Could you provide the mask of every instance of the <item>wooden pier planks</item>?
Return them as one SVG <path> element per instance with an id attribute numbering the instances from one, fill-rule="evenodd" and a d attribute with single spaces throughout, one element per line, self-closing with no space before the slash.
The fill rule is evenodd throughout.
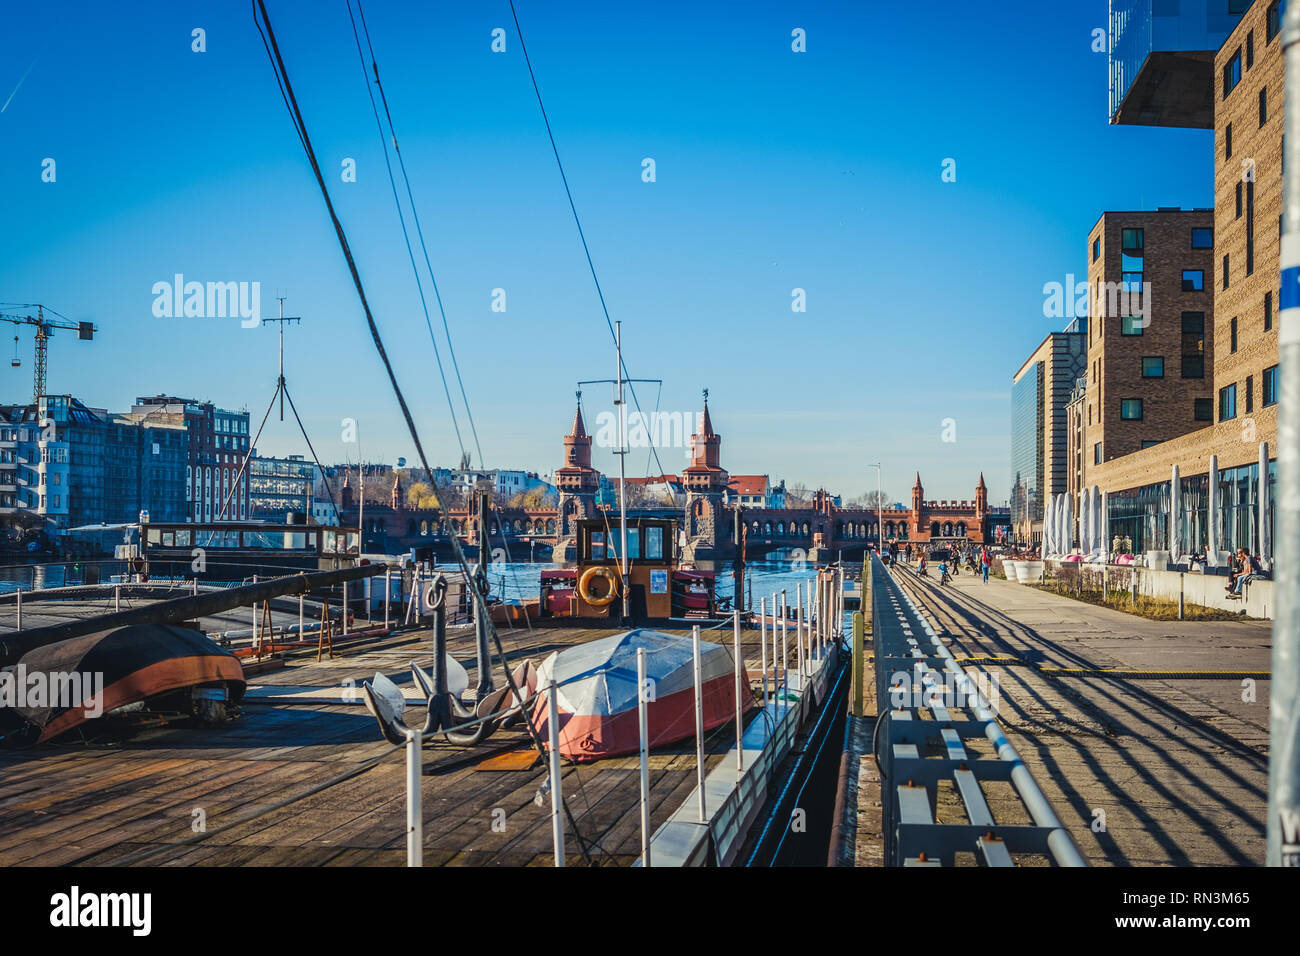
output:
<path id="1" fill-rule="evenodd" d="M 146 729 L 120 745 L 84 745 L 73 742 L 0 756 L 0 865 L 108 864 L 153 849 L 145 865 L 404 865 L 405 801 L 402 755 L 383 740 L 365 706 L 340 699 L 301 706 L 247 705 L 239 718 L 218 731 L 176 726 Z M 425 748 L 424 804 L 426 865 L 551 865 L 550 805 L 533 803 L 546 767 L 478 773 L 475 763 L 493 753 L 530 747 L 526 731 L 518 727 L 498 733 L 474 752 L 441 741 Z M 597 865 L 629 864 L 640 851 L 636 761 L 616 760 L 564 767 L 566 801 Z M 255 683 L 277 686 L 323 685 L 358 688 L 378 670 L 407 683 L 411 659 L 430 669 L 430 640 L 405 633 L 369 643 L 333 660 L 290 659 L 285 668 L 255 676 Z M 688 796 L 695 784 L 694 747 L 686 745 L 652 755 L 652 822 L 657 826 Z M 621 632 L 614 628 L 548 627 L 501 633 L 511 663 Z M 356 776 L 278 809 L 274 804 L 376 757 L 387 758 Z M 449 649 L 477 681 L 471 628 L 449 634 Z M 757 688 L 758 631 L 744 631 L 741 648 Z M 711 735 L 709 764 L 715 764 L 730 741 L 728 732 Z M 191 843 L 195 808 L 204 811 L 208 836 Z M 581 864 L 578 844 L 566 820 L 570 863 Z M 730 647 L 730 628 L 704 635 Z M 223 830 L 219 828 L 253 813 L 259 815 Z"/>

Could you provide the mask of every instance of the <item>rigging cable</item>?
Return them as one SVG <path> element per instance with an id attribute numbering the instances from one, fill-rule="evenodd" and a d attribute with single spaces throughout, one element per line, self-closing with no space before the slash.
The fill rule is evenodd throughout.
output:
<path id="1" fill-rule="evenodd" d="M 408 406 L 398 383 L 368 302 L 358 269 L 341 223 L 338 218 L 316 156 L 308 135 L 270 23 L 264 0 L 253 0 L 255 16 L 260 11 L 259 32 L 265 24 L 264 43 L 269 40 L 268 51 L 273 69 L 282 79 L 291 118 L 299 135 L 329 215 L 361 304 L 372 340 L 383 366 L 434 496 L 436 513 L 440 516 L 443 510 L 441 491 L 429 464 Z M 449 542 L 475 605 L 475 613 L 483 615 L 484 623 L 496 647 L 508 685 L 518 699 L 523 700 L 524 696 L 510 671 L 499 634 L 491 620 L 484 597 L 475 585 L 467 560 L 456 536 L 449 533 Z M 563 801 L 566 816 L 577 839 L 579 850 L 585 862 L 591 866 L 591 858 L 567 801 Z M 524 722 L 539 753 L 546 758 L 546 748 L 530 714 L 524 713 Z"/>
<path id="2" fill-rule="evenodd" d="M 355 18 L 352 13 L 351 0 L 348 0 L 348 10 L 368 95 L 370 100 L 379 135 L 391 188 L 399 219 L 400 224 L 410 263 L 417 286 L 420 300 L 443 387 L 457 440 L 463 458 L 466 452 L 436 338 L 431 322 L 426 298 L 410 240 L 404 214 L 399 197 L 387 145 L 387 137 L 384 130 L 366 72 L 365 58 L 361 46 Z M 401 162 L 400 149 L 397 144 L 396 133 L 392 131 L 394 150 Z M 376 82 L 379 86 L 377 62 L 374 67 Z M 421 233 L 420 242 L 423 248 L 424 241 Z M 426 265 L 428 262 L 427 249 L 425 251 Z M 440 294 L 438 300 L 439 307 L 442 307 Z M 437 295 L 436 280 L 433 287 Z M 403 162 L 403 176 L 406 176 Z M 408 196 L 410 191 L 408 180 Z M 444 327 L 446 323 L 444 311 Z M 387 104 L 384 110 L 387 114 Z M 414 205 L 412 201 L 412 209 L 414 212 Z M 430 276 L 432 279 L 432 272 L 430 268 Z M 480 451 L 480 464 L 482 458 Z M 462 394 L 464 393 L 462 382 Z M 380 89 L 382 95 L 382 85 Z M 466 408 L 468 412 L 468 402 Z"/>
<path id="3" fill-rule="evenodd" d="M 444 305 L 430 262 L 420 220 L 402 155 L 398 144 L 394 126 L 384 90 L 380 81 L 378 68 L 361 2 L 357 0 L 357 8 L 370 53 L 376 85 L 379 89 L 380 95 L 402 174 L 414 223 L 431 284 L 440 312 L 451 360 L 461 394 L 480 464 L 480 468 L 486 468 L 472 413 L 454 349 Z"/>
<path id="4" fill-rule="evenodd" d="M 594 265 L 563 165 L 526 46 L 513 0 L 509 0 L 510 6 L 521 48 L 546 129 L 568 201 L 607 325 L 612 338 L 617 342 L 617 336 Z M 629 381 L 625 381 L 638 412 L 644 416 L 634 385 Z M 657 448 L 651 437 L 650 446 L 661 475 L 665 473 L 659 458 Z M 619 359 L 625 380 L 630 379 L 625 360 Z"/>

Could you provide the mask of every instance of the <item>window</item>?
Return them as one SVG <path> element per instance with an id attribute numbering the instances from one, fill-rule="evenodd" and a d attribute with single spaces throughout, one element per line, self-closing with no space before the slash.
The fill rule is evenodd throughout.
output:
<path id="1" fill-rule="evenodd" d="M 1281 21 L 1281 0 L 1275 0 L 1270 5 L 1267 11 L 1266 18 L 1266 44 L 1270 42 L 1277 36 L 1280 31 Z"/>
<path id="2" fill-rule="evenodd" d="M 1245 67 L 1248 71 L 1253 65 L 1254 61 L 1254 51 L 1253 30 L 1247 33 L 1246 46 L 1246 56 Z"/>
<path id="3" fill-rule="evenodd" d="M 1246 405 L 1245 410 L 1248 414 L 1253 412 L 1253 391 L 1254 381 L 1253 376 L 1247 376 L 1245 384 L 1245 391 Z"/>
<path id="4" fill-rule="evenodd" d="M 1094 444 L 1094 464 L 1098 465 L 1102 463 L 1102 444 L 1099 442 Z"/>
<path id="5" fill-rule="evenodd" d="M 1144 243 L 1144 231 L 1140 228 L 1126 228 L 1122 230 L 1122 248 L 1123 252 L 1133 255 L 1141 256 Z"/>
<path id="6" fill-rule="evenodd" d="M 1196 398 L 1194 401 L 1194 421 L 1212 421 L 1212 400 L 1209 398 Z"/>
<path id="7" fill-rule="evenodd" d="M 1156 356 L 1154 357 L 1143 357 L 1141 361 L 1142 377 L 1147 378 L 1164 378 L 1164 357 Z"/>
<path id="8" fill-rule="evenodd" d="M 1234 218 L 1238 219 L 1241 217 L 1243 209 L 1243 188 L 1241 182 L 1237 182 L 1235 186 L 1235 211 Z"/>
<path id="9" fill-rule="evenodd" d="M 1210 228 L 1193 228 L 1191 231 L 1191 248 L 1196 249 L 1210 249 L 1213 245 L 1213 230 Z"/>
<path id="10" fill-rule="evenodd" d="M 1142 440 L 1141 444 L 1141 448 L 1144 449 L 1152 447 L 1160 443 L 1159 441 L 1153 440 Z"/>
<path id="11" fill-rule="evenodd" d="M 1225 289 L 1229 288 L 1229 265 L 1230 259 L 1229 254 L 1224 254 L 1222 261 L 1222 288 Z"/>
<path id="12" fill-rule="evenodd" d="M 1219 421 L 1226 421 L 1236 418 L 1236 384 L 1223 387 L 1219 391 Z"/>
<path id="13" fill-rule="evenodd" d="M 1238 348 L 1238 321 L 1237 317 L 1233 317 L 1230 324 L 1230 353 L 1235 353 Z"/>
<path id="14" fill-rule="evenodd" d="M 1182 312 L 1181 374 L 1182 378 L 1204 378 L 1204 340 L 1205 318 L 1203 312 Z"/>
<path id="15" fill-rule="evenodd" d="M 1095 238 L 1092 245 L 1092 261 L 1097 261 L 1100 256 L 1100 238 Z"/>
<path id="16" fill-rule="evenodd" d="M 1262 374 L 1262 385 L 1261 404 L 1265 407 L 1277 404 L 1278 398 L 1278 366 L 1275 365 L 1265 369 Z"/>
<path id="17" fill-rule="evenodd" d="M 1227 97 L 1241 80 L 1241 51 L 1239 47 L 1223 68 L 1223 98 Z"/>
<path id="18" fill-rule="evenodd" d="M 1121 334 L 1127 336 L 1139 336 L 1143 335 L 1145 324 L 1145 320 L 1139 316 L 1124 316 L 1121 320 Z"/>
<path id="19" fill-rule="evenodd" d="M 1272 295 L 1271 290 L 1265 293 L 1264 300 L 1264 331 L 1270 331 L 1273 325 L 1272 304 Z"/>
<path id="20" fill-rule="evenodd" d="M 1258 104 L 1259 116 L 1259 126 L 1263 127 L 1267 120 L 1267 104 L 1266 87 L 1262 87 L 1259 92 L 1259 100 Z"/>
<path id="21" fill-rule="evenodd" d="M 1143 403 L 1142 399 L 1122 399 L 1121 403 L 1120 416 L 1122 420 L 1141 420 L 1143 416 Z"/>
<path id="22" fill-rule="evenodd" d="M 1225 126 L 1225 159 L 1230 159 L 1232 155 L 1232 124 L 1228 122 Z"/>
<path id="23" fill-rule="evenodd" d="M 1246 276 L 1253 274 L 1254 266 L 1254 180 L 1246 182 Z"/>
<path id="24" fill-rule="evenodd" d="M 1182 292 L 1203 291 L 1204 274 L 1204 270 L 1182 270 Z"/>

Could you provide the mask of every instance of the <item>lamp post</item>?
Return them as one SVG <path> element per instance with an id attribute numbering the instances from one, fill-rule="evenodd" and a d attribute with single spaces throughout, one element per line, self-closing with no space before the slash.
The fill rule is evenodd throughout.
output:
<path id="1" fill-rule="evenodd" d="M 877 549 L 879 554 L 882 546 L 883 532 L 882 534 L 883 525 L 881 513 L 883 503 L 882 496 L 882 463 L 878 462 L 876 463 L 868 463 L 868 467 L 873 467 L 877 469 L 878 475 L 878 492 L 876 504 L 876 526 Z"/>

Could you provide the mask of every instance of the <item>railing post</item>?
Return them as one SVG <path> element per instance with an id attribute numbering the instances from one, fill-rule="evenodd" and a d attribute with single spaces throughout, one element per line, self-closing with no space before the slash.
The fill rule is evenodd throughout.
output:
<path id="1" fill-rule="evenodd" d="M 865 654 L 864 643 L 864 613 L 860 610 L 853 614 L 852 621 L 853 628 L 852 661 L 852 713 L 854 717 L 862 718 L 864 709 L 864 658 Z"/>
<path id="2" fill-rule="evenodd" d="M 801 693 L 803 688 L 803 679 L 806 675 L 804 656 L 803 627 L 803 582 L 796 582 L 796 628 L 797 658 L 798 672 L 801 678 Z"/>
<path id="3" fill-rule="evenodd" d="M 342 582 L 342 635 L 346 637 L 349 632 L 349 612 L 350 608 L 348 599 L 349 595 L 348 581 Z"/>
<path id="4" fill-rule="evenodd" d="M 781 663 L 783 697 L 788 707 L 788 652 L 787 629 L 787 592 L 782 588 L 781 595 Z"/>
<path id="5" fill-rule="evenodd" d="M 422 755 L 422 735 L 420 731 L 408 728 L 406 732 L 407 806 L 407 837 L 408 867 L 422 867 L 422 798 L 421 785 Z"/>
<path id="6" fill-rule="evenodd" d="M 638 685 L 637 690 L 640 743 L 640 808 L 642 855 L 642 867 L 651 866 L 650 837 L 649 788 L 648 755 L 649 751 L 647 702 L 646 695 L 647 688 L 646 657 L 644 648 L 637 648 L 637 665 Z"/>
<path id="7" fill-rule="evenodd" d="M 743 708 L 741 692 L 743 663 L 741 655 L 741 622 L 739 610 L 733 610 L 734 681 L 735 697 L 735 718 L 737 757 L 737 771 L 744 773 L 743 725 Z"/>
<path id="8" fill-rule="evenodd" d="M 390 607 L 391 585 L 391 570 L 386 570 L 385 575 L 384 606 L 384 627 L 386 631 L 390 628 Z"/>
<path id="9" fill-rule="evenodd" d="M 693 658 L 697 771 L 698 804 L 699 820 L 701 824 L 707 823 L 705 783 L 703 705 L 702 682 L 702 668 L 700 642 L 700 627 L 696 624 L 693 628 Z"/>
<path id="10" fill-rule="evenodd" d="M 558 696 L 557 683 L 552 679 L 548 689 L 549 770 L 552 812 L 551 811 L 554 857 L 554 865 L 561 868 L 565 866 L 565 840 L 562 815 L 563 798 L 561 788 L 561 765 L 559 745 Z"/>
<path id="11" fill-rule="evenodd" d="M 22 589 L 19 587 L 16 594 L 16 631 L 22 631 Z"/>
<path id="12" fill-rule="evenodd" d="M 760 598 L 760 646 L 762 681 L 762 705 L 765 711 L 768 701 L 767 684 L 767 655 L 765 607 L 766 598 Z"/>

